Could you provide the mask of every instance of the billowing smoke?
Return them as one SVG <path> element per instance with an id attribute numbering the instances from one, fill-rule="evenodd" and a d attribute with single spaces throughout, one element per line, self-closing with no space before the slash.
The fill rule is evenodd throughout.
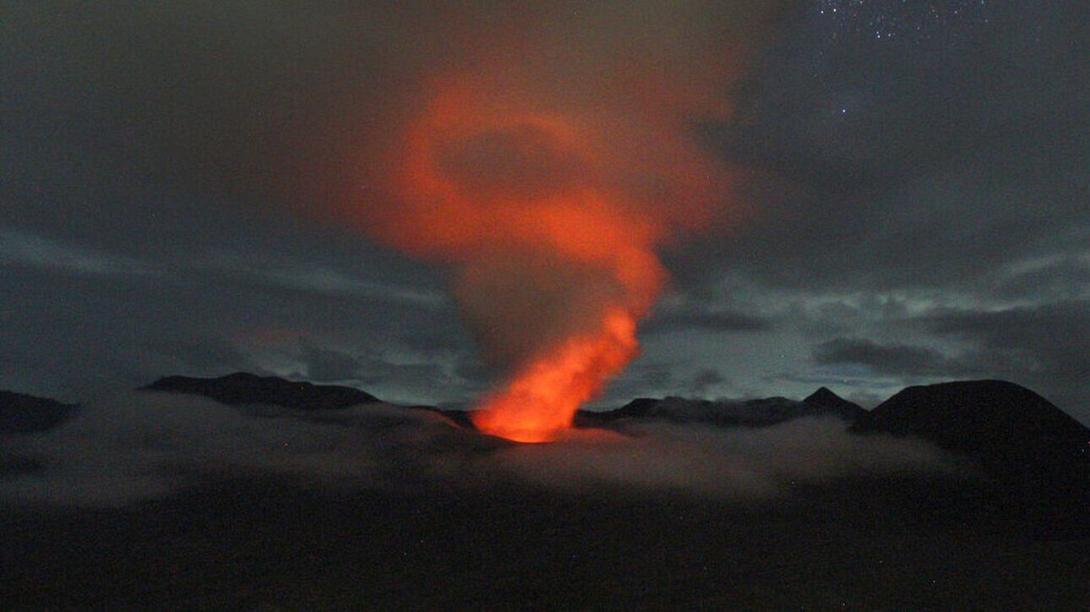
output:
<path id="1" fill-rule="evenodd" d="M 549 10 L 463 13 L 443 59 L 423 66 L 413 89 L 418 98 L 382 124 L 396 134 L 368 156 L 370 183 L 382 185 L 388 200 L 363 197 L 346 205 L 371 235 L 412 255 L 450 265 L 455 298 L 488 359 L 508 376 L 506 384 L 483 400 L 474 421 L 483 431 L 520 441 L 549 441 L 570 425 L 578 406 L 591 398 L 637 355 L 636 325 L 649 311 L 668 277 L 655 251 L 684 233 L 706 227 L 727 228 L 742 214 L 730 196 L 729 172 L 700 146 L 693 130 L 700 120 L 727 118 L 731 110 L 727 91 L 755 41 L 751 33 L 760 31 L 771 3 L 742 2 L 714 9 L 704 2 L 635 4 L 559 3 Z"/>
<path id="2" fill-rule="evenodd" d="M 956 468 L 947 454 L 919 440 L 878 435 L 859 436 L 848 433 L 844 422 L 834 419 L 804 418 L 765 428 L 716 429 L 698 425 L 634 422 L 615 431 L 572 429 L 551 445 L 515 445 L 459 427 L 437 413 L 376 403 L 340 410 L 301 412 L 271 407 L 232 408 L 203 398 L 182 395 L 138 392 L 90 403 L 74 418 L 53 431 L 29 435 L 0 435 L 0 502 L 108 507 L 167 496 L 219 481 L 271 479 L 292 482 L 303 488 L 333 491 L 382 490 L 387 492 L 462 491 L 467 493 L 498 485 L 514 485 L 580 493 L 623 490 L 635 495 L 664 493 L 756 502 L 790 496 L 792 483 L 817 485 L 858 477 L 945 474 Z"/>

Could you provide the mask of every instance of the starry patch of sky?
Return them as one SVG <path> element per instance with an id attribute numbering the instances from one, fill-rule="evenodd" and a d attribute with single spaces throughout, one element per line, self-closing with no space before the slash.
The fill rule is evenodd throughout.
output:
<path id="1" fill-rule="evenodd" d="M 964 28 L 984 26 L 991 22 L 991 3 L 986 0 L 951 0 L 940 2 L 913 0 L 821 0 L 814 3 L 811 11 L 828 29 L 828 35 L 834 39 L 856 36 L 891 42 L 895 41 L 918 42 L 958 36 Z"/>

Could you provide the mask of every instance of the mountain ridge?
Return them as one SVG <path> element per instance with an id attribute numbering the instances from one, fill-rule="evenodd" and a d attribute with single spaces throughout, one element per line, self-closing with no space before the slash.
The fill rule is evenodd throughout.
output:
<path id="1" fill-rule="evenodd" d="M 244 372 L 237 372 L 226 376 L 208 378 L 179 376 L 170 376 L 158 379 L 140 390 L 201 395 L 228 405 L 266 404 L 301 410 L 340 409 L 356 405 L 380 402 L 376 396 L 353 387 L 334 385 L 318 385 L 308 382 L 296 382 L 273 376 L 260 376 Z"/>
<path id="2" fill-rule="evenodd" d="M 801 401 L 779 396 L 742 400 L 712 400 L 671 396 L 659 399 L 643 397 L 634 399 L 618 409 L 594 413 L 580 411 L 578 423 L 610 422 L 628 418 L 648 418 L 683 423 L 700 423 L 723 427 L 741 426 L 756 427 L 773 425 L 797 418 L 816 416 L 834 416 L 850 423 L 867 411 L 858 405 L 843 399 L 825 387 L 822 387 Z"/>

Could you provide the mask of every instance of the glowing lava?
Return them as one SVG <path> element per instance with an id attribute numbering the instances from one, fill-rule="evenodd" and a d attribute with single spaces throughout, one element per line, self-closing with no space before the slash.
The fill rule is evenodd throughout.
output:
<path id="1" fill-rule="evenodd" d="M 482 431 L 519 442 L 535 443 L 551 441 L 571 426 L 574 415 L 582 403 L 594 397 L 609 378 L 625 367 L 638 351 L 634 318 L 627 312 L 618 310 L 608 313 L 598 334 L 569 338 L 551 352 L 530 363 L 512 379 L 506 388 L 486 399 L 472 416 L 473 423 Z"/>

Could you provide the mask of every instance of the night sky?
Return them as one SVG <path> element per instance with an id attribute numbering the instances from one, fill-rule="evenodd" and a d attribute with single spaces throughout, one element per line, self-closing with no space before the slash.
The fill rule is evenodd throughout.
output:
<path id="1" fill-rule="evenodd" d="M 330 200 L 388 198 L 364 177 L 383 170 L 361 153 L 384 135 L 382 119 L 413 96 L 422 67 L 444 62 L 454 46 L 475 45 L 523 13 L 517 6 L 473 6 L 463 21 L 427 7 L 375 8 L 339 2 L 189 3 L 160 4 L 5 2 L 0 10 L 0 304 L 0 388 L 75 401 L 135 387 L 167 374 L 216 375 L 238 370 L 354 385 L 392 401 L 466 404 L 490 387 L 498 372 L 485 361 L 449 292 L 445 268 L 389 249 L 338 216 Z M 639 334 L 644 351 L 595 405 L 612 406 L 638 396 L 801 397 L 823 384 L 870 407 L 908 384 L 972 378 L 1001 378 L 1028 385 L 1086 424 L 1090 422 L 1090 251 L 1090 10 L 1083 2 L 851 1 L 696 4 L 685 9 L 707 13 L 707 23 L 760 11 L 760 33 L 722 31 L 744 66 L 722 90 L 735 109 L 729 119 L 693 116 L 689 135 L 735 176 L 732 206 L 745 211 L 727 230 L 694 234 L 659 251 L 673 281 Z M 634 40 L 603 17 L 604 41 L 625 41 L 654 58 L 656 37 Z M 569 23 L 583 6 L 571 3 L 531 19 Z"/>

